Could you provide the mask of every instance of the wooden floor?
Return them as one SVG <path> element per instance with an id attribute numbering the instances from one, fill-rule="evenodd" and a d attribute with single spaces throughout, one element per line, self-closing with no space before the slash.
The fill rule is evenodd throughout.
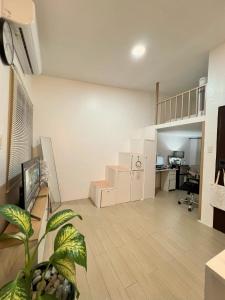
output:
<path id="1" fill-rule="evenodd" d="M 185 299 L 193 300 L 198 299 L 203 299 L 204 289 L 204 266 L 207 261 L 225 248 L 225 235 L 203 225 L 197 221 L 197 210 L 189 213 L 186 206 L 177 206 L 177 199 L 181 196 L 180 192 L 159 192 L 155 200 L 147 200 L 119 205 L 101 209 L 95 208 L 89 200 L 76 201 L 65 204 L 62 208 L 71 208 L 83 215 L 84 221 L 77 220 L 73 222 L 86 237 L 88 253 L 88 269 L 87 273 L 78 266 L 77 279 L 81 295 L 79 300 L 103 300 L 107 299 L 120 300 L 130 299 L 137 300 L 148 299 L 157 300 L 162 299 L 166 300 Z M 52 248 L 52 236 L 46 242 L 46 258 Z"/>

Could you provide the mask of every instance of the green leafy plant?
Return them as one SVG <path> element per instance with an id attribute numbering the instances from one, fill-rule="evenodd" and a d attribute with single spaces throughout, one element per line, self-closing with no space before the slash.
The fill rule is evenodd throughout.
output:
<path id="1" fill-rule="evenodd" d="M 15 239 L 20 241 L 24 244 L 25 254 L 25 263 L 24 267 L 17 275 L 16 279 L 10 282 L 0 289 L 0 300 L 27 300 L 32 298 L 32 281 L 35 270 L 35 262 L 39 246 L 48 233 L 53 231 L 59 229 L 54 242 L 54 253 L 50 256 L 49 260 L 46 264 L 46 268 L 42 275 L 42 283 L 47 272 L 51 265 L 67 280 L 76 288 L 76 297 L 79 298 L 79 292 L 76 283 L 76 264 L 77 264 L 87 269 L 87 257 L 85 239 L 83 235 L 71 224 L 66 223 L 74 218 L 78 218 L 82 220 L 81 216 L 70 209 L 63 210 L 56 213 L 50 217 L 47 223 L 45 233 L 38 242 L 35 248 L 31 251 L 29 247 L 29 240 L 34 232 L 32 227 L 30 214 L 26 211 L 14 205 L 2 205 L 0 208 L 0 215 L 12 224 L 16 225 L 21 232 L 14 234 L 0 234 L 0 240 Z M 42 288 L 37 295 L 38 300 L 56 299 L 54 296 L 48 295 Z"/>

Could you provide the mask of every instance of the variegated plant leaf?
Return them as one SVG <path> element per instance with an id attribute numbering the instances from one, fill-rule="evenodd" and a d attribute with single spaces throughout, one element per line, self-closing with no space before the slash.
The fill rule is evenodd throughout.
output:
<path id="1" fill-rule="evenodd" d="M 74 211 L 70 209 L 66 209 L 58 212 L 53 215 L 48 221 L 46 229 L 46 233 L 53 231 L 60 227 L 60 226 L 64 224 L 73 218 L 76 217 L 80 218 L 82 221 L 82 217 L 78 214 L 74 212 Z"/>
<path id="2" fill-rule="evenodd" d="M 74 239 L 70 240 L 65 240 L 63 244 L 61 244 L 59 248 L 55 249 L 55 254 L 59 256 L 63 257 L 67 255 L 73 258 L 76 263 L 86 268 L 87 270 L 87 260 L 86 245 L 83 234 L 77 233 L 76 237 Z"/>
<path id="3" fill-rule="evenodd" d="M 32 236 L 33 232 L 33 231 L 31 223 L 31 218 L 28 212 L 22 209 L 15 205 L 7 204 L 5 205 L 1 205 L 0 208 L 0 215 L 12 224 L 17 225 L 21 232 L 25 234 L 28 238 Z"/>
<path id="4" fill-rule="evenodd" d="M 12 233 L 8 233 L 10 234 L 4 233 L 0 234 L 0 240 L 16 239 L 21 241 L 25 241 L 26 237 L 24 233 L 20 232 L 14 234 Z"/>
<path id="5" fill-rule="evenodd" d="M 62 258 L 54 253 L 51 257 L 50 260 L 51 264 L 56 268 L 59 273 L 63 276 L 70 282 L 75 285 L 76 283 L 76 275 L 75 264 L 73 260 L 73 259 L 68 256 L 62 257 Z"/>
<path id="6" fill-rule="evenodd" d="M 56 236 L 54 243 L 54 249 L 55 251 L 59 248 L 65 244 L 69 241 L 73 240 L 78 234 L 78 230 L 71 224 L 66 224 L 59 230 Z"/>
<path id="7" fill-rule="evenodd" d="M 0 300 L 29 300 L 30 298 L 30 290 L 26 285 L 25 279 L 21 278 L 18 278 L 14 281 L 12 281 L 8 283 L 8 284 L 1 288 L 0 293 Z"/>
<path id="8" fill-rule="evenodd" d="M 85 239 L 83 235 L 79 233 L 78 234 L 73 241 L 75 241 L 74 245 L 73 252 L 74 259 L 76 263 L 82 266 L 87 270 L 87 255 Z"/>
<path id="9" fill-rule="evenodd" d="M 38 295 L 38 296 L 37 300 L 57 300 L 56 296 L 47 294 L 43 295 Z"/>

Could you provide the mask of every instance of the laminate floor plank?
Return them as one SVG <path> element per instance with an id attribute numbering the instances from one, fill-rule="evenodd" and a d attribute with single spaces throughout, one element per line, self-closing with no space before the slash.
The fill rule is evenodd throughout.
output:
<path id="1" fill-rule="evenodd" d="M 225 248 L 225 235 L 198 222 L 197 218 L 198 212 L 196 208 L 190 213 L 185 205 L 177 205 L 177 201 L 186 194 L 180 190 L 174 192 L 159 192 L 154 200 L 150 199 L 97 209 L 89 199 L 65 202 L 61 208 L 71 208 L 83 216 L 83 221 L 76 219 L 71 221 L 85 236 L 87 244 L 88 262 L 88 268 L 87 272 L 79 267 L 77 269 L 77 279 L 81 294 L 80 300 L 182 300 L 203 300 L 205 263 Z M 45 258 L 47 259 L 53 249 L 55 231 L 47 237 L 45 248 Z"/>
<path id="2" fill-rule="evenodd" d="M 128 300 L 129 298 L 127 293 L 115 271 L 110 261 L 109 256 L 110 255 L 104 254 L 100 255 L 102 256 L 97 256 L 96 259 L 98 266 L 100 270 L 106 286 L 112 300 L 117 300 L 119 299 L 124 300 Z"/>

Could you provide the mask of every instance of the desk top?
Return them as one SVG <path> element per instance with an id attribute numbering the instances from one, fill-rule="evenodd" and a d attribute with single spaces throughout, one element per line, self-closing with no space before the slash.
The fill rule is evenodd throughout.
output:
<path id="1" fill-rule="evenodd" d="M 156 173 L 159 172 L 163 172 L 176 171 L 176 169 L 168 168 L 164 168 L 166 169 L 156 169 Z"/>

